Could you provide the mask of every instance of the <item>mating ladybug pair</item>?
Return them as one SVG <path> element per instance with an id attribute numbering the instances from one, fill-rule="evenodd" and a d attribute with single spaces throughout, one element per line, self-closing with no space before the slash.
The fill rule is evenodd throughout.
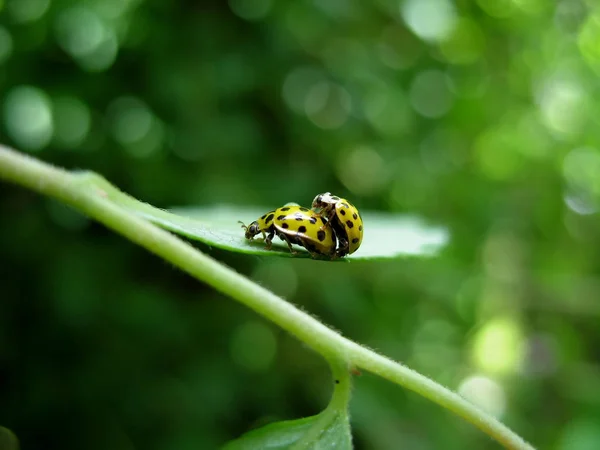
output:
<path id="1" fill-rule="evenodd" d="M 316 196 L 312 204 L 312 210 L 299 206 L 285 206 L 269 212 L 247 226 L 242 223 L 246 239 L 252 240 L 257 234 L 262 234 L 268 250 L 271 248 L 272 239 L 276 235 L 287 243 L 292 254 L 296 254 L 291 245 L 296 244 L 306 248 L 313 257 L 325 256 L 333 259 L 354 253 L 361 245 L 363 234 L 363 222 L 357 209 L 345 199 L 335 196 L 330 193 L 324 193 Z"/>

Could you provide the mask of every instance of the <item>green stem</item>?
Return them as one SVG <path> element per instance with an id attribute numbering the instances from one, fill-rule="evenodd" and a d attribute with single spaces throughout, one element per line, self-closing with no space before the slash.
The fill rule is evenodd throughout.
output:
<path id="1" fill-rule="evenodd" d="M 324 431 L 331 427 L 333 423 L 337 421 L 341 425 L 350 430 L 348 412 L 347 414 L 351 393 L 351 378 L 346 361 L 329 359 L 329 363 L 332 373 L 334 388 L 332 397 L 326 409 L 318 415 L 318 419 L 313 425 L 307 434 L 289 449 L 292 450 L 302 450 L 306 448 L 313 448 L 309 446 L 315 442 Z M 351 447 L 351 441 L 348 441 L 348 447 Z"/>
<path id="2" fill-rule="evenodd" d="M 129 212 L 116 204 L 115 200 L 138 203 L 138 209 L 155 210 L 152 206 L 141 203 L 122 193 L 101 177 L 88 173 L 72 173 L 45 163 L 0 145 L 0 178 L 26 187 L 39 193 L 59 199 L 171 263 L 224 294 L 237 300 L 292 334 L 333 363 L 334 376 L 348 384 L 336 387 L 331 404 L 340 406 L 349 399 L 349 375 L 342 377 L 338 368 L 355 366 L 374 373 L 416 392 L 449 409 L 475 425 L 509 449 L 533 449 L 530 445 L 496 419 L 488 415 L 456 394 L 406 367 L 361 346 L 343 337 L 315 319 L 269 291 L 201 252 L 170 233 Z"/>
<path id="3" fill-rule="evenodd" d="M 334 390 L 331 401 L 328 406 L 328 409 L 336 410 L 337 412 L 346 411 L 350 400 L 352 385 L 352 381 L 348 365 L 345 360 L 329 360 L 329 364 L 331 368 L 334 385 Z"/>

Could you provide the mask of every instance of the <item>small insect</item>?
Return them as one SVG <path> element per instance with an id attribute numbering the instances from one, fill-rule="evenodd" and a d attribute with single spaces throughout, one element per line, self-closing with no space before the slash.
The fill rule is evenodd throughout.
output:
<path id="1" fill-rule="evenodd" d="M 308 250 L 312 257 L 327 256 L 333 259 L 336 255 L 336 238 L 332 228 L 323 217 L 307 208 L 296 206 L 285 206 L 269 212 L 247 226 L 240 222 L 245 232 L 245 238 L 251 240 L 258 234 L 262 234 L 267 249 L 271 249 L 273 236 L 277 235 L 282 240 L 286 242 L 292 254 L 298 253 L 292 248 L 292 244 L 300 245 Z"/>
<path id="2" fill-rule="evenodd" d="M 328 192 L 316 196 L 312 204 L 312 210 L 325 217 L 335 232 L 338 242 L 338 246 L 336 254 L 339 257 L 354 253 L 361 245 L 363 237 L 363 222 L 359 212 L 352 204 L 345 199 L 335 196 Z"/>

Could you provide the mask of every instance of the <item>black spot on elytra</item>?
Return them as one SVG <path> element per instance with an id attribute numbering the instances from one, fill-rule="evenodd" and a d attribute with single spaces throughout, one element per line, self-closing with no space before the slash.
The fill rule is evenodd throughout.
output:
<path id="1" fill-rule="evenodd" d="M 262 220 L 264 220 L 267 215 L 268 214 L 266 214 L 262 216 L 261 219 Z"/>
<path id="2" fill-rule="evenodd" d="M 363 227 L 361 224 L 359 227 L 359 231 L 363 231 Z"/>
<path id="3" fill-rule="evenodd" d="M 304 220 L 304 216 L 301 214 L 296 214 L 295 216 L 295 220 L 297 221 L 301 221 Z"/>
<path id="4" fill-rule="evenodd" d="M 298 232 L 300 233 L 304 233 L 306 232 L 306 228 L 305 226 L 301 226 L 298 228 Z"/>
<path id="5" fill-rule="evenodd" d="M 282 211 L 289 211 L 290 209 L 290 207 L 284 207 L 279 209 Z"/>
<path id="6" fill-rule="evenodd" d="M 285 223 L 282 223 L 281 227 L 285 229 L 286 229 L 290 226 L 288 224 L 284 222 Z"/>
<path id="7" fill-rule="evenodd" d="M 326 224 L 326 221 L 321 215 L 320 218 L 323 224 Z"/>
<path id="8" fill-rule="evenodd" d="M 315 217 L 310 217 L 309 221 L 310 221 L 311 224 L 316 224 L 317 220 Z"/>
<path id="9" fill-rule="evenodd" d="M 358 219 L 358 215 L 355 213 L 353 213 L 353 219 L 356 220 Z"/>
<path id="10" fill-rule="evenodd" d="M 346 226 L 347 224 L 348 228 L 353 228 L 354 224 L 352 221 L 348 220 L 347 222 L 346 220 Z"/>
<path id="11" fill-rule="evenodd" d="M 273 220 L 274 214 L 273 215 L 272 213 L 268 215 L 265 222 L 267 223 L 267 224 Z"/>
<path id="12" fill-rule="evenodd" d="M 278 221 L 280 221 L 284 220 L 286 216 L 284 215 L 279 215 L 277 218 Z"/>
<path id="13" fill-rule="evenodd" d="M 309 211 L 307 208 L 301 207 L 300 206 L 299 210 L 305 212 Z"/>
<path id="14" fill-rule="evenodd" d="M 320 229 L 317 233 L 317 237 L 320 242 L 321 240 L 321 242 L 325 240 L 326 235 L 325 231 L 321 230 Z"/>
<path id="15" fill-rule="evenodd" d="M 343 209 L 340 210 L 341 215 L 346 215 L 346 211 Z"/>
<path id="16" fill-rule="evenodd" d="M 352 241 L 352 243 L 357 244 L 359 242 L 359 238 L 353 238 Z"/>
<path id="17" fill-rule="evenodd" d="M 342 203 L 342 206 L 345 208 L 349 208 L 349 205 L 346 203 Z"/>

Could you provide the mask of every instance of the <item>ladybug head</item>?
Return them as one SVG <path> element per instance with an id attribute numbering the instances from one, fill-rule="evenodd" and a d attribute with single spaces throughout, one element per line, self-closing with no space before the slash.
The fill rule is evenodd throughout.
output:
<path id="1" fill-rule="evenodd" d="M 242 227 L 245 231 L 245 238 L 247 239 L 251 239 L 255 236 L 260 233 L 260 229 L 259 226 L 258 221 L 254 221 L 249 225 L 247 226 L 242 223 Z"/>
<path id="2" fill-rule="evenodd" d="M 313 199 L 312 208 L 324 208 L 335 203 L 340 200 L 338 196 L 333 196 L 330 192 L 326 192 L 318 195 Z"/>

